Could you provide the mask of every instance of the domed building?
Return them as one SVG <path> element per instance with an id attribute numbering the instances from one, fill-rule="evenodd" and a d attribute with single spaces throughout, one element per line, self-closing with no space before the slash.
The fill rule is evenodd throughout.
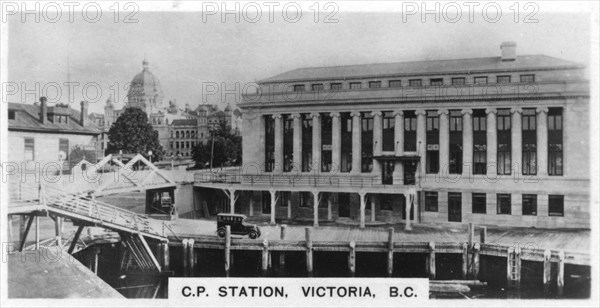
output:
<path id="1" fill-rule="evenodd" d="M 159 134 L 159 141 L 166 153 L 165 158 L 176 157 L 189 158 L 195 145 L 209 138 L 210 127 L 222 122 L 226 123 L 237 132 L 241 131 L 237 120 L 232 120 L 234 115 L 241 119 L 238 109 L 236 114 L 230 105 L 223 112 L 215 105 L 200 104 L 197 108 L 193 110 L 187 102 L 184 109 L 179 107 L 176 100 L 170 100 L 168 106 L 163 106 L 163 92 L 159 79 L 149 70 L 149 61 L 144 58 L 142 71 L 134 76 L 127 94 L 127 98 L 124 104 L 113 101 L 111 96 L 106 102 L 104 109 L 104 115 L 93 113 L 90 117 L 96 124 L 103 128 L 101 147 L 105 149 L 108 142 L 107 133 L 110 127 L 123 112 L 127 108 L 139 108 L 147 113 L 149 122 Z"/>
<path id="2" fill-rule="evenodd" d="M 163 94 L 161 85 L 157 77 L 149 71 L 149 63 L 145 58 L 143 61 L 143 70 L 132 79 L 127 96 L 127 107 L 131 107 L 140 108 L 150 115 L 162 109 Z"/>

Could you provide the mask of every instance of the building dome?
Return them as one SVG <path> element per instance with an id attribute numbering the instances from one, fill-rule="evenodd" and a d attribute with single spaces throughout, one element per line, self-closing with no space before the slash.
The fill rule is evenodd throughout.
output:
<path id="1" fill-rule="evenodd" d="M 144 58 L 143 65 L 143 70 L 133 77 L 127 96 L 128 100 L 128 107 L 137 107 L 146 110 L 152 107 L 155 109 L 161 107 L 163 95 L 162 88 L 158 79 L 155 75 L 150 72 L 149 67 L 149 62 Z"/>

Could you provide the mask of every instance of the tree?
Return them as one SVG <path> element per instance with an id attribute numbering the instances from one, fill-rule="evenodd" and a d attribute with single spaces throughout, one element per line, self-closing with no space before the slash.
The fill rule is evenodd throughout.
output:
<path id="1" fill-rule="evenodd" d="M 205 141 L 198 144 L 192 149 L 192 156 L 196 164 L 196 167 L 206 167 L 210 166 L 211 154 L 211 148 L 213 152 L 212 158 L 213 160 L 213 167 L 217 167 L 237 165 L 241 163 L 242 150 L 241 147 L 241 137 L 231 133 L 231 128 L 225 123 L 221 123 L 218 128 L 211 132 L 212 136 Z M 214 148 L 213 145 L 213 137 L 214 139 Z"/>
<path id="2" fill-rule="evenodd" d="M 153 161 L 158 161 L 162 159 L 164 155 L 164 151 L 159 142 L 158 132 L 154 130 L 151 124 L 149 123 L 147 114 L 142 110 L 138 108 L 126 108 L 122 115 L 120 115 L 110 128 L 108 133 L 109 141 L 106 152 L 113 154 L 117 153 L 121 150 L 125 153 L 141 154 L 147 156 L 149 151 L 152 151 Z"/>

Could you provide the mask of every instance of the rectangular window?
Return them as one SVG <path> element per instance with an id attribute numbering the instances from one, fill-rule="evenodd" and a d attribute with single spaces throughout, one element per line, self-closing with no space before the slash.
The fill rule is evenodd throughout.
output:
<path id="1" fill-rule="evenodd" d="M 302 172 L 308 172 L 312 170 L 312 132 L 313 128 L 312 117 L 308 114 L 302 114 Z"/>
<path id="2" fill-rule="evenodd" d="M 387 112 L 383 112 L 382 125 L 382 151 L 395 151 L 395 138 L 394 134 L 395 128 L 395 118 L 394 113 L 390 111 L 385 111 Z"/>
<path id="3" fill-rule="evenodd" d="M 562 124 L 563 120 L 562 115 L 562 108 L 550 108 L 548 112 L 548 174 L 552 176 L 558 176 L 563 175 L 563 131 Z"/>
<path id="4" fill-rule="evenodd" d="M 522 197 L 522 215 L 537 215 L 537 195 L 533 194 L 523 194 Z"/>
<path id="5" fill-rule="evenodd" d="M 321 172 L 328 172 L 332 170 L 332 117 L 328 114 L 321 114 L 320 118 L 321 120 Z"/>
<path id="6" fill-rule="evenodd" d="M 417 120 L 416 116 L 415 111 L 404 111 L 404 151 L 409 152 L 416 152 L 416 140 Z"/>
<path id="7" fill-rule="evenodd" d="M 350 85 L 350 89 L 360 89 L 362 84 L 361 82 L 352 82 L 348 85 Z"/>
<path id="8" fill-rule="evenodd" d="M 275 133 L 274 131 L 275 121 L 272 115 L 264 116 L 265 126 L 265 172 L 272 172 L 274 168 L 275 159 L 274 155 L 275 145 Z M 182 148 L 184 147 L 184 143 L 182 142 Z"/>
<path id="9" fill-rule="evenodd" d="M 331 83 L 330 86 L 331 90 L 342 90 L 342 83 Z"/>
<path id="10" fill-rule="evenodd" d="M 443 79 L 441 78 L 433 78 L 431 79 L 430 80 L 430 86 L 442 86 L 443 84 Z"/>
<path id="11" fill-rule="evenodd" d="M 311 192 L 310 192 L 303 191 L 299 192 L 299 207 L 308 208 L 312 208 L 313 206 L 313 200 L 314 202 L 313 196 Z"/>
<path id="12" fill-rule="evenodd" d="M 549 216 L 564 216 L 564 196 L 562 195 L 549 195 L 549 206 L 548 210 Z"/>
<path id="13" fill-rule="evenodd" d="M 369 88 L 381 88 L 381 81 L 370 81 L 369 84 Z"/>
<path id="14" fill-rule="evenodd" d="M 522 116 L 522 171 L 523 175 L 537 175 L 537 160 L 536 156 L 537 152 L 536 119 L 536 110 L 531 108 L 523 109 Z"/>
<path id="15" fill-rule="evenodd" d="M 472 196 L 472 213 L 477 214 L 486 214 L 486 194 L 484 193 L 473 193 Z"/>
<path id="16" fill-rule="evenodd" d="M 432 174 L 433 173 L 438 173 L 439 169 L 439 117 L 438 112 L 434 110 L 435 111 L 427 111 L 426 120 L 426 142 L 427 146 L 426 150 L 426 173 Z"/>
<path id="17" fill-rule="evenodd" d="M 264 191 L 262 193 L 262 209 L 261 207 L 262 214 L 270 214 L 271 212 L 271 201 L 270 192 Z"/>
<path id="18" fill-rule="evenodd" d="M 511 195 L 509 194 L 497 194 L 497 214 L 503 214 L 510 215 L 511 213 Z"/>
<path id="19" fill-rule="evenodd" d="M 288 114 L 282 116 L 283 126 L 283 170 L 285 172 L 291 172 L 293 165 L 293 122 L 294 121 L 292 116 Z"/>
<path id="20" fill-rule="evenodd" d="M 498 109 L 497 114 L 497 171 L 498 175 L 511 175 L 511 114 L 509 109 Z"/>
<path id="21" fill-rule="evenodd" d="M 420 79 L 413 79 L 409 80 L 409 86 L 412 87 L 421 87 L 422 85 L 422 80 Z"/>
<path id="22" fill-rule="evenodd" d="M 312 91 L 322 91 L 324 89 L 324 85 L 322 84 L 312 84 L 311 87 Z"/>
<path id="23" fill-rule="evenodd" d="M 465 78 L 463 77 L 456 77 L 458 78 L 453 78 L 451 79 L 452 85 L 463 85 L 467 82 L 465 82 Z"/>
<path id="24" fill-rule="evenodd" d="M 520 75 L 520 82 L 525 83 L 531 83 L 535 82 L 535 75 L 533 74 L 523 74 L 525 75 Z"/>
<path id="25" fill-rule="evenodd" d="M 425 194 L 425 211 L 433 212 L 437 212 L 438 210 L 438 192 L 432 192 L 426 191 Z"/>
<path id="26" fill-rule="evenodd" d="M 350 172 L 352 168 L 352 118 L 350 113 L 340 113 L 341 123 L 341 161 L 340 172 Z"/>
<path id="27" fill-rule="evenodd" d="M 172 149 L 174 148 L 174 144 L 171 140 L 171 142 L 169 142 L 169 146 L 171 150 Z"/>
<path id="28" fill-rule="evenodd" d="M 497 83 L 510 83 L 511 81 L 511 76 L 509 75 L 503 75 L 501 76 L 497 76 Z"/>
<path id="29" fill-rule="evenodd" d="M 487 84 L 488 82 L 488 77 L 486 76 L 478 76 L 480 77 L 475 77 L 474 80 L 474 84 Z"/>
<path id="30" fill-rule="evenodd" d="M 486 174 L 487 170 L 487 135 L 486 128 L 487 130 L 486 114 L 484 109 L 474 109 L 473 112 L 473 174 Z"/>
<path id="31" fill-rule="evenodd" d="M 369 113 L 362 113 L 361 118 L 361 153 L 362 151 L 361 160 L 361 172 L 371 172 L 373 167 L 373 116 Z"/>
<path id="32" fill-rule="evenodd" d="M 24 160 L 27 161 L 33 161 L 35 158 L 35 152 L 34 139 L 32 138 L 24 138 Z"/>
<path id="33" fill-rule="evenodd" d="M 391 211 L 393 210 L 392 206 L 393 200 L 394 195 L 390 194 L 380 194 L 380 210 L 384 211 Z"/>
<path id="34" fill-rule="evenodd" d="M 294 92 L 301 92 L 305 91 L 305 85 L 294 85 L 293 88 Z"/>
<path id="35" fill-rule="evenodd" d="M 69 146 L 69 140 L 64 138 L 60 138 L 59 141 L 59 152 L 63 152 L 65 156 L 64 155 L 64 160 L 69 160 L 69 153 L 70 155 Z"/>
<path id="36" fill-rule="evenodd" d="M 9 110 L 8 113 L 8 119 L 10 120 L 14 120 L 16 117 L 16 112 L 13 110 Z"/>
<path id="37" fill-rule="evenodd" d="M 462 163 L 463 151 L 463 135 L 462 114 L 460 110 L 451 110 L 449 113 L 449 157 L 449 174 L 461 174 L 463 162 Z"/>
<path id="38" fill-rule="evenodd" d="M 280 194 L 281 197 L 280 198 L 279 206 L 282 207 L 287 207 L 291 199 L 291 192 L 289 191 L 282 191 Z"/>
<path id="39" fill-rule="evenodd" d="M 390 80 L 389 83 L 389 87 L 392 88 L 401 87 L 401 80 Z"/>

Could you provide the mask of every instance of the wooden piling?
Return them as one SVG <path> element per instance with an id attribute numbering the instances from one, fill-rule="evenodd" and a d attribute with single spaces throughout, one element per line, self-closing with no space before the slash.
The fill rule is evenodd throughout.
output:
<path id="1" fill-rule="evenodd" d="M 283 271 L 285 267 L 285 253 L 284 251 L 280 251 L 279 254 L 279 269 Z M 281 240 L 283 241 L 285 238 L 286 233 L 287 225 L 281 225 L 280 241 Z"/>
<path id="2" fill-rule="evenodd" d="M 479 276 L 480 266 L 480 255 L 481 245 L 478 243 L 474 243 L 473 246 L 473 255 L 471 269 L 472 271 L 471 276 L 473 280 L 478 280 Z"/>
<path id="3" fill-rule="evenodd" d="M 462 277 L 463 279 L 467 279 L 468 263 L 468 245 L 467 243 L 463 243 L 462 252 Z"/>
<path id="4" fill-rule="evenodd" d="M 55 222 L 55 228 L 56 244 L 58 247 L 62 247 L 62 246 L 61 221 L 62 220 L 60 217 L 56 217 Z"/>
<path id="5" fill-rule="evenodd" d="M 194 248 L 195 240 L 193 239 L 189 239 L 188 242 L 188 256 L 185 256 L 190 260 L 188 261 L 189 267 L 189 277 L 193 277 L 195 276 L 196 268 L 196 253 Z"/>
<path id="6" fill-rule="evenodd" d="M 558 296 L 562 298 L 564 291 L 564 262 L 565 256 L 564 251 L 559 251 L 558 256 L 559 260 L 558 263 L 557 284 Z"/>
<path id="7" fill-rule="evenodd" d="M 468 238 L 468 240 L 469 244 L 473 243 L 474 239 L 474 225 L 473 223 L 469 223 L 468 228 L 469 228 L 468 233 L 469 233 Z"/>
<path id="8" fill-rule="evenodd" d="M 183 253 L 182 251 L 183 265 L 183 273 L 184 277 L 187 277 L 189 272 L 188 257 L 188 250 L 189 248 L 188 243 L 188 239 L 183 239 L 182 241 L 182 245 Z"/>
<path id="9" fill-rule="evenodd" d="M 545 250 L 544 252 L 543 273 L 543 281 L 544 291 L 545 295 L 550 293 L 551 279 L 551 254 L 550 250 Z"/>
<path id="10" fill-rule="evenodd" d="M 229 274 L 230 268 L 230 264 L 231 244 L 231 226 L 228 225 L 224 228 L 226 228 L 225 242 L 224 257 L 224 266 L 227 277 Z"/>
<path id="11" fill-rule="evenodd" d="M 266 238 L 263 242 L 262 257 L 262 268 L 263 274 L 266 273 L 268 269 L 269 257 L 268 241 Z"/>
<path id="12" fill-rule="evenodd" d="M 515 277 L 516 288 L 520 288 L 521 278 L 521 250 L 520 246 L 517 246 L 515 249 Z"/>
<path id="13" fill-rule="evenodd" d="M 40 246 L 40 231 L 39 216 L 36 216 L 35 219 L 35 223 L 36 227 L 35 232 L 35 249 L 38 250 L 39 250 Z"/>
<path id="14" fill-rule="evenodd" d="M 169 270 L 170 264 L 169 245 L 169 244 L 165 242 L 160 245 L 161 260 L 162 264 L 161 265 L 163 270 Z"/>
<path id="15" fill-rule="evenodd" d="M 313 245 L 311 236 L 312 232 L 312 228 L 308 227 L 305 228 L 306 248 L 306 261 L 307 271 L 309 275 L 312 275 L 313 269 Z"/>
<path id="16" fill-rule="evenodd" d="M 355 249 L 356 245 L 354 241 L 351 241 L 349 244 L 349 252 L 348 261 L 349 271 L 351 276 L 354 277 L 356 270 L 356 251 Z"/>
<path id="17" fill-rule="evenodd" d="M 395 228 L 391 227 L 388 230 L 388 245 L 387 266 L 387 274 L 390 278 L 392 276 L 393 270 L 394 249 L 394 229 Z"/>
<path id="18" fill-rule="evenodd" d="M 429 272 L 429 278 L 430 280 L 434 280 L 436 276 L 436 269 L 435 252 L 436 248 L 435 247 L 435 243 L 430 241 L 429 246 L 429 250 L 430 250 L 428 258 L 428 265 L 427 265 Z"/>
<path id="19" fill-rule="evenodd" d="M 482 244 L 486 243 L 487 237 L 487 227 L 483 226 L 482 226 L 480 230 L 480 243 Z"/>
<path id="20" fill-rule="evenodd" d="M 506 272 L 507 282 L 507 286 L 511 286 L 512 284 L 513 279 L 512 268 L 511 263 L 513 262 L 514 254 L 514 248 L 512 247 L 508 247 L 507 250 L 506 265 L 507 263 Z"/>

